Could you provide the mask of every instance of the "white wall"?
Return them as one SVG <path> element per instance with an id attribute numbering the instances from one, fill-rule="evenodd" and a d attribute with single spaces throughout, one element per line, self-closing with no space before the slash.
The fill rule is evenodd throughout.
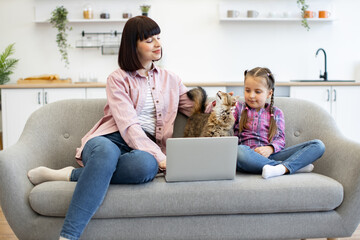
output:
<path id="1" fill-rule="evenodd" d="M 166 68 L 179 74 L 185 82 L 221 82 L 242 81 L 243 71 L 258 66 L 267 66 L 275 73 L 278 81 L 287 81 L 291 79 L 318 79 L 319 70 L 323 68 L 323 56 L 315 57 L 315 52 L 320 47 L 324 48 L 328 55 L 328 70 L 330 79 L 355 79 L 360 82 L 360 16 L 358 12 L 360 8 L 360 1 L 352 0 L 308 0 L 315 10 L 320 10 L 321 6 L 332 6 L 333 15 L 337 20 L 331 23 L 312 23 L 309 33 L 297 22 L 247 22 L 219 22 L 219 6 L 220 0 L 147 0 L 146 3 L 151 4 L 150 16 L 161 26 L 164 51 L 163 64 Z M 100 81 L 105 82 L 107 75 L 117 68 L 117 55 L 101 55 L 100 49 L 82 49 L 74 48 L 76 40 L 80 39 L 82 30 L 93 32 L 98 31 L 122 30 L 124 23 L 72 23 L 73 30 L 69 34 L 69 40 L 73 47 L 69 52 L 70 68 L 66 69 L 61 61 L 55 40 L 56 30 L 46 23 L 34 23 L 34 6 L 40 3 L 66 5 L 71 0 L 0 0 L 0 51 L 14 41 L 16 50 L 15 57 L 21 59 L 11 79 L 14 83 L 18 78 L 48 73 L 58 73 L 62 77 L 70 77 L 76 82 L 81 72 L 96 72 Z M 226 4 L 230 4 L 244 12 L 251 4 L 264 14 L 271 9 L 287 10 L 297 12 L 296 0 L 227 0 Z M 100 3 L 106 3 L 114 6 L 113 13 L 129 10 L 135 15 L 140 13 L 138 6 L 145 1 L 135 0 L 89 1 L 95 6 Z M 79 6 L 83 6 L 84 1 L 75 1 Z"/>

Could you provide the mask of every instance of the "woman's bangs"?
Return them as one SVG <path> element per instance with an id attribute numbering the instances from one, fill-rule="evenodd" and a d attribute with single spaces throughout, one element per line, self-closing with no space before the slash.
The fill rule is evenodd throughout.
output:
<path id="1" fill-rule="evenodd" d="M 138 29 L 138 38 L 141 41 L 150 37 L 156 35 L 160 34 L 161 31 L 159 26 L 154 22 L 150 22 L 142 27 L 144 28 L 142 29 Z"/>

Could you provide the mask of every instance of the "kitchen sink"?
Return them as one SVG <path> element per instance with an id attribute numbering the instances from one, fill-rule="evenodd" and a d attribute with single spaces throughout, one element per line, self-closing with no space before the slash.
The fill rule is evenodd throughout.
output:
<path id="1" fill-rule="evenodd" d="M 326 81 L 322 79 L 319 79 L 315 80 L 290 80 L 290 82 L 355 82 L 355 80 L 326 80 Z"/>

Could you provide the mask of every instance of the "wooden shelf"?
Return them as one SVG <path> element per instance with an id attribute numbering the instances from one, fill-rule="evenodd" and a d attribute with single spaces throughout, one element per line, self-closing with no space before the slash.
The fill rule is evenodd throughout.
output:
<path id="1" fill-rule="evenodd" d="M 299 22 L 303 20 L 300 18 L 220 18 L 220 21 L 223 22 Z M 332 22 L 336 20 L 332 18 L 321 19 L 317 18 L 310 19 L 309 17 L 308 22 Z"/>
<path id="2" fill-rule="evenodd" d="M 115 19 L 69 19 L 69 23 L 115 23 L 124 22 L 124 23 L 129 19 L 117 19 L 113 18 Z M 35 23 L 49 23 L 49 20 L 35 20 Z"/>

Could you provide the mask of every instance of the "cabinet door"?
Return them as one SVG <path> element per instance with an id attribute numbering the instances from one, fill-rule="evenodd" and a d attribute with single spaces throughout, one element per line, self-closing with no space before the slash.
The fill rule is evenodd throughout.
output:
<path id="1" fill-rule="evenodd" d="M 340 129 L 344 134 L 346 136 L 356 141 L 360 142 L 360 126 L 358 122 L 360 117 L 360 113 L 357 109 L 357 107 L 360 102 L 360 86 L 337 86 L 332 88 L 332 107 L 333 115 Z"/>
<path id="2" fill-rule="evenodd" d="M 89 99 L 98 99 L 107 98 L 106 91 L 106 89 L 104 88 L 86 88 L 86 98 Z"/>
<path id="3" fill-rule="evenodd" d="M 291 86 L 290 89 L 290 97 L 292 97 L 307 100 L 315 103 L 321 106 L 322 107 L 331 114 L 331 87 L 325 86 Z"/>
<path id="4" fill-rule="evenodd" d="M 20 136 L 22 132 L 26 122 L 30 115 L 36 110 L 42 106 L 43 89 L 1 89 L 2 105 L 2 113 L 3 135 L 3 147 L 5 148 L 12 145 L 16 143 Z"/>
<path id="5" fill-rule="evenodd" d="M 2 89 L 2 106 L 3 136 L 3 144 L 4 148 L 15 144 L 18 140 L 24 128 L 26 121 L 33 112 L 45 104 L 66 99 L 85 99 L 85 88 L 49 88 L 47 89 Z"/>
<path id="6" fill-rule="evenodd" d="M 54 102 L 61 100 L 70 99 L 86 99 L 85 88 L 46 88 L 48 89 L 44 89 L 44 104 L 46 104 Z"/>

